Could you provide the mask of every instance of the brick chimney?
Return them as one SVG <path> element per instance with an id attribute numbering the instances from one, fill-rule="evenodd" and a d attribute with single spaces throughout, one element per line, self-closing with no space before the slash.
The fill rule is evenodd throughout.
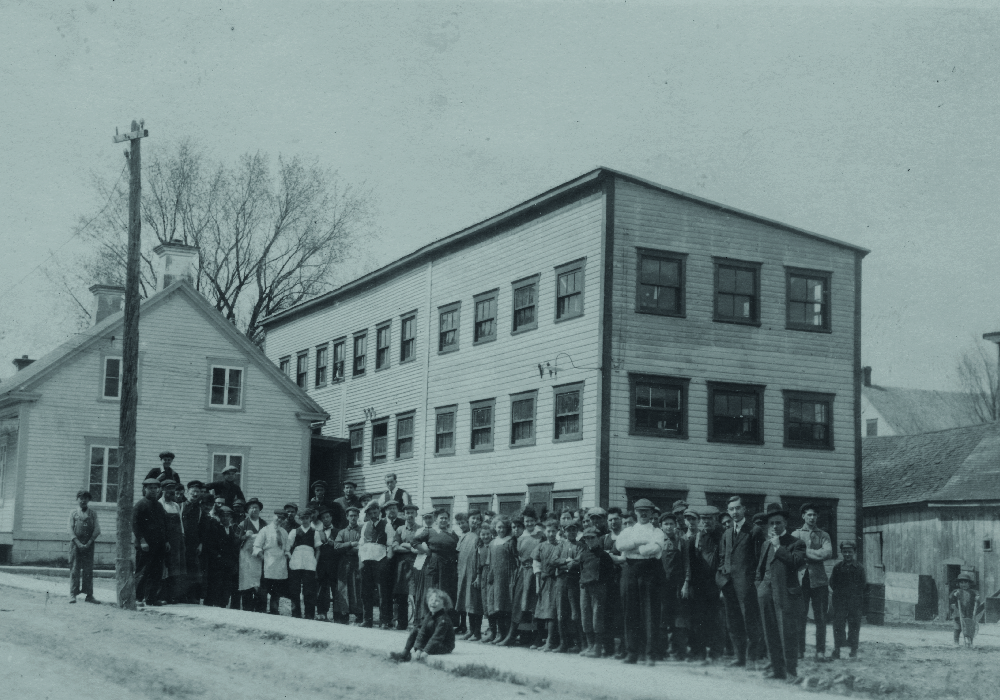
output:
<path id="1" fill-rule="evenodd" d="M 96 284 L 90 287 L 89 290 L 94 297 L 93 317 L 95 325 L 98 324 L 106 318 L 121 311 L 123 306 L 125 291 L 124 287 Z"/>
<path id="2" fill-rule="evenodd" d="M 34 359 L 30 359 L 27 355 L 24 355 L 20 358 L 15 358 L 12 362 L 15 366 L 17 371 L 24 369 L 35 361 Z"/>
<path id="3" fill-rule="evenodd" d="M 872 387 L 872 366 L 866 366 L 861 369 L 863 369 L 863 385 L 866 387 Z"/>
<path id="4" fill-rule="evenodd" d="M 199 251 L 198 246 L 190 246 L 176 240 L 158 244 L 153 250 L 159 261 L 158 269 L 159 277 L 157 287 L 157 292 L 182 279 L 187 280 L 191 285 L 195 283 L 196 268 Z"/>

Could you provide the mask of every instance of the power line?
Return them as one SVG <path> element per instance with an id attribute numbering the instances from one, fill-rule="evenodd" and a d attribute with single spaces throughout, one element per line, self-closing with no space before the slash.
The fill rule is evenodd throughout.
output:
<path id="1" fill-rule="evenodd" d="M 114 197 L 117 187 L 128 167 L 127 161 L 111 189 L 111 193 L 108 199 L 99 212 L 78 229 L 67 239 L 55 249 L 51 251 L 47 257 L 20 279 L 1 293 L 0 294 L 0 302 L 4 301 L 11 292 L 39 270 L 44 265 L 54 258 L 56 254 L 77 237 L 87 230 L 96 219 L 100 217 L 107 209 Z"/>

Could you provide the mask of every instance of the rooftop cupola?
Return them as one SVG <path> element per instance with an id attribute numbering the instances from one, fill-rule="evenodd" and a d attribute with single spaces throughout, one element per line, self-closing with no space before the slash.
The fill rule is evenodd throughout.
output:
<path id="1" fill-rule="evenodd" d="M 187 245 L 177 240 L 173 240 L 157 245 L 153 250 L 158 259 L 158 276 L 157 292 L 184 278 L 194 286 L 199 252 L 199 247 Z"/>
<path id="2" fill-rule="evenodd" d="M 123 306 L 125 291 L 124 287 L 99 284 L 94 284 L 89 289 L 94 298 L 93 307 L 93 316 L 95 325 L 100 323 L 106 318 L 121 311 Z"/>

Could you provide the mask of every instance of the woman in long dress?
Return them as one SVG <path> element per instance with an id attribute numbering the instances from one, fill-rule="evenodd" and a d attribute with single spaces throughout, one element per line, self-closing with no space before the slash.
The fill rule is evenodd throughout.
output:
<path id="1" fill-rule="evenodd" d="M 482 597 L 478 588 L 473 585 L 478 576 L 477 553 L 479 545 L 479 534 L 478 529 L 470 529 L 470 531 L 462 534 L 458 544 L 458 596 L 455 608 L 461 613 L 466 613 L 468 621 L 467 632 L 460 636 L 459 639 L 472 639 L 476 641 L 480 641 L 483 614 Z M 472 523 L 478 526 L 477 521 Z"/>
<path id="2" fill-rule="evenodd" d="M 263 567 L 261 559 L 253 556 L 254 542 L 257 534 L 267 524 L 265 520 L 259 516 L 263 504 L 256 498 L 252 498 L 246 503 L 247 515 L 237 527 L 237 535 L 240 543 L 238 589 L 242 609 L 247 611 L 264 612 L 261 593 L 261 579 Z"/>
<path id="3" fill-rule="evenodd" d="M 414 542 L 425 545 L 427 552 L 423 567 L 423 584 L 425 589 L 437 588 L 448 594 L 451 600 L 457 599 L 458 576 L 457 567 L 458 554 L 457 550 L 458 536 L 450 529 L 450 514 L 444 509 L 437 511 L 435 524 L 433 528 L 421 530 L 414 538 Z M 420 606 L 420 620 L 427 612 L 426 603 L 422 602 Z M 457 625 L 459 615 L 453 610 L 449 612 L 454 616 L 453 624 Z"/>
<path id="4" fill-rule="evenodd" d="M 495 644 L 503 642 L 508 635 L 513 605 L 513 594 L 519 566 L 516 542 L 512 537 L 510 521 L 505 517 L 499 517 L 493 521 L 496 537 L 489 543 L 488 558 L 489 563 L 488 580 L 488 612 L 491 617 L 491 626 L 496 628 Z"/>

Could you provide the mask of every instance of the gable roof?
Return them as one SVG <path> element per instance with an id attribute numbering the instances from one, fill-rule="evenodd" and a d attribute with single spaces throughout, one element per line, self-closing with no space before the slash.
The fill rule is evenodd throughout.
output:
<path id="1" fill-rule="evenodd" d="M 862 442 L 863 508 L 882 506 L 935 502 L 1000 501 L 1000 423 L 986 423 L 930 433 L 865 438 Z"/>
<path id="2" fill-rule="evenodd" d="M 863 256 L 869 253 L 868 249 L 709 200 L 605 167 L 598 168 L 546 191 L 496 215 L 457 232 L 436 240 L 375 270 L 324 294 L 302 302 L 266 318 L 260 324 L 265 328 L 284 323 L 314 308 L 322 308 L 353 292 L 369 288 L 384 278 L 467 242 L 475 237 L 533 215 L 558 200 L 591 191 L 611 176 L 647 187 L 727 213 L 759 222 L 853 251 Z"/>
<path id="3" fill-rule="evenodd" d="M 318 419 L 325 419 L 329 416 L 320 405 L 268 360 L 264 353 L 209 303 L 207 299 L 192 287 L 187 281 L 180 280 L 141 302 L 140 313 L 147 313 L 175 295 L 184 296 L 223 335 L 232 342 L 266 375 L 299 404 L 304 414 L 313 415 Z M 110 333 L 124 327 L 124 312 L 118 312 L 74 336 L 32 364 L 16 373 L 0 385 L 0 406 L 25 400 L 36 400 L 39 396 L 31 391 L 40 381 L 72 359 L 83 353 Z"/>
<path id="4" fill-rule="evenodd" d="M 897 434 L 908 435 L 945 430 L 982 423 L 975 411 L 972 397 L 967 393 L 887 387 L 872 385 L 862 387 L 862 395 L 893 428 Z"/>

